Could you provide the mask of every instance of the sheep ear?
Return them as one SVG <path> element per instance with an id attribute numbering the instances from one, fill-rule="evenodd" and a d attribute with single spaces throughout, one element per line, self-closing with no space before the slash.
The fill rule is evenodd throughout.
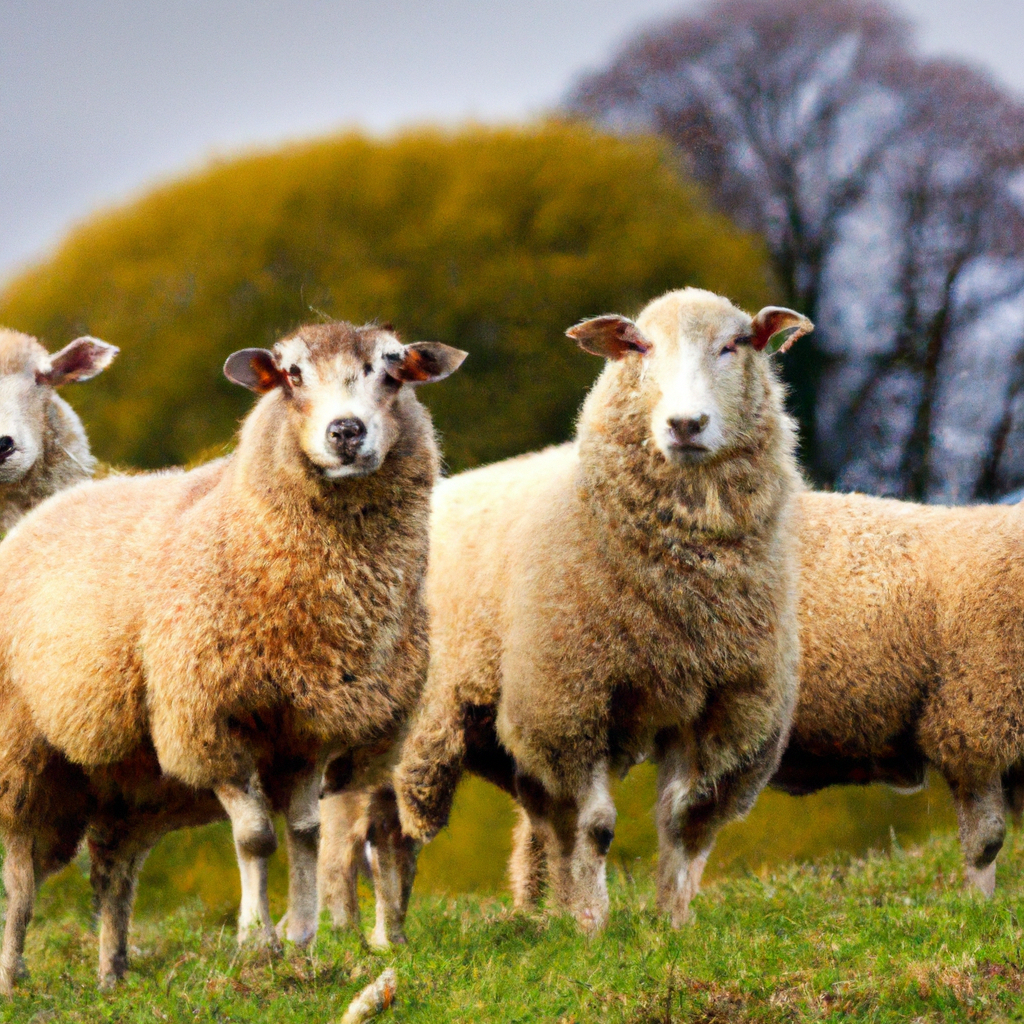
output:
<path id="1" fill-rule="evenodd" d="M 651 344 L 632 321 L 624 317 L 616 315 L 606 315 L 584 321 L 568 329 L 566 335 L 576 341 L 580 348 L 588 353 L 608 359 L 619 360 L 633 351 L 644 355 L 651 349 Z"/>
<path id="2" fill-rule="evenodd" d="M 88 380 L 105 370 L 119 353 L 119 348 L 89 336 L 84 336 L 73 341 L 50 357 L 50 369 L 36 373 L 37 382 L 55 387 L 68 383 Z"/>
<path id="3" fill-rule="evenodd" d="M 238 351 L 229 356 L 224 365 L 223 371 L 227 379 L 259 394 L 264 394 L 285 383 L 285 375 L 278 367 L 271 352 L 265 349 L 252 348 Z"/>
<path id="4" fill-rule="evenodd" d="M 469 353 L 441 343 L 433 342 L 415 342 L 406 346 L 402 354 L 395 353 L 385 357 L 385 369 L 388 375 L 398 382 L 415 384 L 435 382 L 444 379 L 457 370 Z"/>
<path id="5" fill-rule="evenodd" d="M 769 306 L 759 311 L 753 319 L 751 328 L 752 334 L 751 345 L 757 351 L 766 350 L 770 353 L 787 351 L 800 338 L 814 330 L 814 324 L 806 317 L 788 308 Z"/>

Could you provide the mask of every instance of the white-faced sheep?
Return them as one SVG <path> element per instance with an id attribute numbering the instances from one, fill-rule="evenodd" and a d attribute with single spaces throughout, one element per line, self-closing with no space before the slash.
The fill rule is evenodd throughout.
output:
<path id="1" fill-rule="evenodd" d="M 69 858 L 82 831 L 97 819 L 96 792 L 102 789 L 101 812 L 119 826 L 111 831 L 110 930 L 126 925 L 141 848 L 169 820 L 193 820 L 196 805 L 167 806 L 183 792 L 213 791 L 231 820 L 242 876 L 239 936 L 276 944 L 266 893 L 266 863 L 276 844 L 271 811 L 285 813 L 290 879 L 286 937 L 309 942 L 317 927 L 316 863 L 320 780 L 329 757 L 344 759 L 353 785 L 370 786 L 389 771 L 392 747 L 420 693 L 427 657 L 423 580 L 427 558 L 429 498 L 439 463 L 430 417 L 407 385 L 441 379 L 457 368 L 466 354 L 434 342 L 403 345 L 391 330 L 334 323 L 303 327 L 268 350 L 235 352 L 224 366 L 227 376 L 264 396 L 243 424 L 235 454 L 196 470 L 122 478 L 83 485 L 27 516 L 0 546 L 0 780 L 0 827 L 5 835 L 8 915 L 0 964 L 0 987 L 9 990 L 20 959 L 37 876 Z M 60 795 L 66 781 L 80 804 Z"/>
<path id="2" fill-rule="evenodd" d="M 103 371 L 118 353 L 118 348 L 88 336 L 77 339 L 52 356 L 32 336 L 0 328 L 0 538 L 5 534 L 22 515 L 51 495 L 91 476 L 96 465 L 79 417 L 54 389 L 67 383 L 87 380 Z"/>
<path id="3" fill-rule="evenodd" d="M 801 494 L 800 693 L 788 744 L 770 786 L 800 796 L 834 785 L 882 782 L 906 793 L 923 787 L 929 764 L 949 783 L 958 820 L 968 880 L 987 896 L 995 890 L 995 860 L 1004 840 L 1007 811 L 1019 816 L 1024 799 L 1024 661 L 1024 507 L 988 506 L 948 508 L 862 496 L 805 491 Z M 514 840 L 511 874 L 519 903 L 535 903 L 544 879 L 543 854 L 529 828 L 521 823 Z"/>
<path id="4" fill-rule="evenodd" d="M 805 334 L 812 324 L 794 312 L 770 307 L 751 317 L 718 295 L 684 288 L 650 303 L 635 324 L 621 317 L 599 317 L 568 332 L 586 350 L 609 360 L 582 409 L 575 443 L 461 475 L 437 487 L 432 516 L 428 602 L 431 618 L 431 660 L 427 686 L 394 777 L 403 826 L 409 837 L 426 841 L 445 824 L 461 771 L 475 770 L 513 791 L 524 808 L 529 829 L 550 867 L 554 894 L 586 929 L 600 927 L 608 917 L 604 864 L 616 820 L 607 780 L 650 754 L 659 764 L 659 904 L 676 927 L 683 923 L 719 826 L 748 810 L 778 763 L 796 696 L 798 649 L 796 621 L 796 496 L 801 486 L 794 455 L 794 428 L 783 409 L 783 392 L 764 348 L 781 328 Z"/>

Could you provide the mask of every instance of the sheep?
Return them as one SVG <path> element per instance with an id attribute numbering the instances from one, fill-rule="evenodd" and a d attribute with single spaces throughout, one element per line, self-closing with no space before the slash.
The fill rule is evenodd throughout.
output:
<path id="1" fill-rule="evenodd" d="M 800 494 L 800 691 L 789 740 L 770 787 L 801 796 L 835 785 L 885 783 L 906 794 L 923 788 L 930 765 L 948 782 L 957 816 L 968 882 L 986 897 L 995 892 L 996 858 L 1004 841 L 1007 811 L 1019 817 L 1024 803 L 1024 719 L 1019 711 L 1024 695 L 1024 572 L 1018 568 L 1024 527 L 1024 507 L 992 506 L 949 508 L 865 496 L 807 491 Z M 510 873 L 519 905 L 530 906 L 539 899 L 545 872 L 543 853 L 527 823 L 521 821 L 514 836 Z"/>
<path id="2" fill-rule="evenodd" d="M 234 454 L 189 472 L 165 472 L 82 484 L 25 517 L 0 546 L 0 785 L 0 828 L 5 838 L 8 911 L 0 962 L 0 991 L 9 992 L 18 973 L 37 878 L 68 860 L 84 830 L 109 864 L 97 891 L 101 904 L 101 979 L 120 977 L 135 877 L 148 842 L 165 830 L 224 810 L 231 822 L 243 881 L 238 940 L 278 946 L 267 899 L 267 859 L 277 846 L 271 813 L 284 812 L 290 877 L 284 936 L 297 943 L 311 942 L 319 920 L 316 881 L 319 790 L 326 762 L 337 759 L 354 786 L 369 787 L 387 779 L 395 742 L 420 693 L 428 657 L 423 582 L 426 565 L 429 498 L 440 460 L 429 416 L 409 386 L 442 379 L 459 367 L 466 353 L 434 342 L 403 344 L 391 329 L 337 322 L 301 327 L 268 350 L 247 348 L 227 358 L 225 375 L 263 396 L 243 423 Z"/>
<path id="3" fill-rule="evenodd" d="M 795 337 L 812 329 L 810 321 L 792 311 L 769 306 L 752 318 L 720 296 L 687 287 L 650 302 L 635 323 L 616 315 L 587 320 L 568 331 L 583 349 L 608 361 L 583 406 L 574 443 L 465 473 L 439 485 L 433 500 L 428 598 L 431 620 L 431 654 L 427 685 L 394 776 L 401 823 L 410 840 L 427 841 L 446 823 L 458 778 L 467 767 L 503 786 L 519 799 L 535 854 L 542 852 L 551 871 L 553 894 L 586 931 L 600 929 L 608 919 L 605 856 L 614 834 L 615 810 L 608 791 L 609 776 L 651 755 L 659 765 L 657 816 L 659 839 L 658 904 L 675 928 L 683 925 L 718 828 L 747 811 L 779 762 L 796 696 L 798 649 L 796 618 L 796 497 L 802 485 L 794 457 L 795 428 L 783 409 L 783 390 L 765 352 L 770 337 L 785 329 Z"/>
<path id="4" fill-rule="evenodd" d="M 92 476 L 95 464 L 84 429 L 76 413 L 54 390 L 67 383 L 87 380 L 105 370 L 120 351 L 114 346 L 90 337 L 80 337 L 52 356 L 36 339 L 15 331 L 0 329 L 0 537 L 7 533 L 21 516 L 52 494 Z"/>
<path id="5" fill-rule="evenodd" d="M 789 744 L 771 785 L 794 794 L 810 793 L 834 784 L 884 782 L 906 793 L 923 787 L 930 764 L 950 785 L 969 882 L 988 897 L 995 889 L 996 858 L 1004 841 L 1006 810 L 1019 815 L 1024 794 L 1024 650 L 1024 507 L 1000 505 L 947 508 L 858 495 L 807 491 L 802 497 L 800 633 L 803 653 L 800 694 Z"/>

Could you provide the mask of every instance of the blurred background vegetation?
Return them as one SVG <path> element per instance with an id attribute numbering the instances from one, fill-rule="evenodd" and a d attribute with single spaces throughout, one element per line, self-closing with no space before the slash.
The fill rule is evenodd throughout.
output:
<path id="1" fill-rule="evenodd" d="M 0 323 L 37 335 L 52 349 L 85 332 L 119 345 L 123 355 L 107 374 L 66 394 L 82 415 L 99 458 L 118 465 L 150 468 L 195 461 L 223 451 L 253 397 L 225 382 L 219 368 L 232 350 L 271 342 L 302 322 L 324 315 L 361 322 L 377 318 L 394 322 L 406 339 L 436 339 L 463 347 L 472 354 L 457 376 L 421 394 L 434 413 L 451 469 L 466 468 L 568 438 L 581 397 L 601 366 L 564 339 L 563 330 L 581 317 L 612 310 L 632 314 L 662 290 L 692 284 L 724 293 L 749 310 L 778 299 L 763 243 L 711 209 L 701 188 L 683 176 L 671 150 L 651 137 L 615 138 L 578 125 L 554 122 L 524 129 L 413 132 L 383 141 L 349 135 L 220 163 L 80 225 L 48 260 L 13 281 L 0 296 Z M 801 800 L 767 792 L 748 821 L 726 829 L 710 867 L 711 874 L 745 870 L 838 848 L 855 853 L 952 825 L 949 805 L 941 784 L 917 798 L 899 798 L 884 789 L 836 790 Z M 425 850 L 418 886 L 432 890 L 489 889 L 503 885 L 512 813 L 507 799 L 477 779 L 461 789 L 451 827 Z M 237 870 L 226 824 L 168 837 L 149 858 L 140 893 L 140 912 L 161 912 L 189 893 L 201 898 L 213 914 L 230 914 L 237 903 Z M 643 766 L 619 788 L 620 822 L 611 860 L 625 871 L 647 868 L 656 845 L 651 817 L 654 772 Z M 50 901 L 88 899 L 81 863 L 72 866 L 48 888 Z M 274 870 L 275 899 L 284 902 L 284 875 L 280 856 Z"/>
<path id="2" fill-rule="evenodd" d="M 652 139 L 619 140 L 576 125 L 553 123 L 529 129 L 410 133 L 386 142 L 348 135 L 222 163 L 91 220 L 72 233 L 51 259 L 15 280 L 0 296 L 0 323 L 41 337 L 51 350 L 86 332 L 122 347 L 113 371 L 67 395 L 86 421 L 94 449 L 104 461 L 148 468 L 185 463 L 228 442 L 252 398 L 226 381 L 219 370 L 228 353 L 247 346 L 268 346 L 285 332 L 322 314 L 361 323 L 375 318 L 393 322 L 407 340 L 439 340 L 470 350 L 471 358 L 452 380 L 423 392 L 442 433 L 449 464 L 457 470 L 568 438 L 579 400 L 601 366 L 566 340 L 563 331 L 586 314 L 637 311 L 650 296 L 689 283 L 727 294 L 744 307 L 758 307 L 769 296 L 767 252 L 757 239 L 710 210 L 701 190 L 677 173 L 666 145 Z"/>

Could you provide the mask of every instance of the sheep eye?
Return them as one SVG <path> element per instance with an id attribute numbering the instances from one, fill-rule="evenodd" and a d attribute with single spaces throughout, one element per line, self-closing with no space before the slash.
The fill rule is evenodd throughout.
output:
<path id="1" fill-rule="evenodd" d="M 724 345 L 720 352 L 720 357 L 729 354 L 735 354 L 737 351 L 737 341 L 734 340 Z"/>
<path id="2" fill-rule="evenodd" d="M 363 366 L 363 372 L 364 376 L 370 375 L 373 371 L 373 366 L 370 362 L 366 362 Z"/>
<path id="3" fill-rule="evenodd" d="M 302 373 L 300 367 L 294 364 L 288 368 L 287 374 L 292 384 L 299 385 L 302 383 Z"/>

